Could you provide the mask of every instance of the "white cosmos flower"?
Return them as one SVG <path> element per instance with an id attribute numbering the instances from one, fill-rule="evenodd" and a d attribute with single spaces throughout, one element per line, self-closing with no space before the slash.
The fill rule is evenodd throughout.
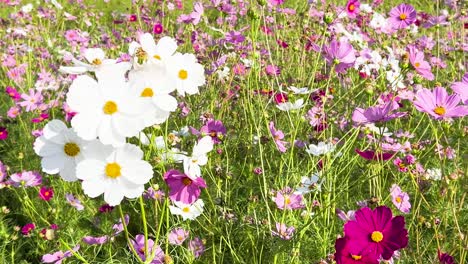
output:
<path id="1" fill-rule="evenodd" d="M 144 192 L 144 184 L 148 182 L 153 176 L 152 166 L 146 161 L 142 160 L 143 156 L 143 151 L 138 147 L 134 145 L 126 143 L 122 147 L 116 148 L 104 145 L 97 140 L 93 143 L 88 145 L 90 155 L 85 155 L 85 159 L 78 163 L 76 170 L 77 177 L 82 180 L 82 187 L 86 195 L 94 198 L 104 193 L 104 199 L 109 205 L 114 206 L 120 204 L 124 197 L 131 198 L 137 198 Z"/>
<path id="2" fill-rule="evenodd" d="M 98 137 L 101 142 L 105 144 L 111 144 L 115 146 L 121 146 L 125 143 L 126 137 L 132 137 L 137 135 L 144 127 L 144 123 L 141 113 L 145 110 L 140 98 L 136 96 L 128 86 L 120 69 L 116 63 L 116 70 L 103 73 L 98 75 L 98 81 L 88 76 L 78 76 L 73 82 L 67 95 L 67 103 L 72 110 L 77 113 L 71 121 L 72 126 L 80 137 L 86 140 L 91 140 Z"/>
<path id="3" fill-rule="evenodd" d="M 438 181 L 442 179 L 442 174 L 441 169 L 437 168 L 432 168 L 434 169 L 427 169 L 426 172 L 426 177 L 429 179 L 436 180 Z"/>
<path id="4" fill-rule="evenodd" d="M 306 152 L 315 156 L 325 155 L 326 154 L 330 152 L 334 151 L 335 147 L 332 143 L 319 142 L 317 145 L 313 144 L 311 144 L 306 148 Z"/>
<path id="5" fill-rule="evenodd" d="M 199 199 L 192 204 L 183 204 L 185 203 L 175 201 L 174 204 L 176 206 L 169 206 L 170 212 L 174 215 L 178 215 L 182 216 L 183 220 L 193 220 L 203 213 L 203 211 L 204 203 L 202 199 Z"/>
<path id="6" fill-rule="evenodd" d="M 50 120 L 43 130 L 43 135 L 37 138 L 34 143 L 34 150 L 36 154 L 42 157 L 41 161 L 42 171 L 49 174 L 58 174 L 66 181 L 74 181 L 78 180 L 75 170 L 77 163 L 83 160 L 84 155 L 87 151 L 87 145 L 92 141 L 86 141 L 77 136 L 73 129 L 69 128 L 60 120 Z"/>
<path id="7" fill-rule="evenodd" d="M 298 88 L 294 86 L 291 86 L 287 88 L 287 89 L 295 94 L 309 94 L 317 90 L 317 89 L 310 91 L 312 90 L 310 90 L 306 87 Z"/>
<path id="8" fill-rule="evenodd" d="M 304 101 L 303 99 L 299 99 L 294 102 L 295 103 L 287 102 L 276 104 L 276 107 L 281 110 L 284 111 L 296 110 L 302 108 L 304 105 Z"/>
<path id="9" fill-rule="evenodd" d="M 131 71 L 129 74 L 129 79 L 130 87 L 135 96 L 140 97 L 145 109 L 143 116 L 144 122 L 146 127 L 156 124 L 160 124 L 167 120 L 171 112 L 175 111 L 178 105 L 177 101 L 170 93 L 175 90 L 175 86 L 171 79 L 166 76 L 164 68 L 148 66 L 139 70 Z"/>
<path id="10" fill-rule="evenodd" d="M 105 68 L 109 65 L 116 64 L 116 60 L 112 59 L 106 59 L 105 54 L 103 50 L 99 48 L 89 48 L 84 51 L 84 56 L 88 63 L 83 62 L 77 59 L 72 56 L 72 61 L 76 66 L 61 66 L 58 71 L 68 74 L 80 74 L 84 73 L 88 71 L 93 72 L 97 72 Z M 120 66 L 124 65 L 128 67 L 131 66 L 126 62 L 122 62 L 124 63 Z"/>
<path id="11" fill-rule="evenodd" d="M 204 69 L 202 65 L 198 63 L 195 55 L 191 54 L 186 54 L 176 53 L 175 55 L 169 58 L 167 65 L 168 73 L 171 78 L 175 81 L 176 87 L 178 93 L 184 97 L 185 93 L 192 95 L 198 93 L 198 87 L 205 84 L 205 78 Z"/>
<path id="12" fill-rule="evenodd" d="M 135 42 L 130 43 L 129 48 L 129 54 L 136 58 L 137 65 L 141 65 L 145 63 L 160 65 L 164 65 L 168 58 L 170 58 L 175 52 L 177 48 L 177 42 L 172 38 L 166 36 L 160 39 L 156 45 L 153 37 L 150 33 L 146 33 L 141 35 L 139 39 L 139 43 Z"/>
<path id="13" fill-rule="evenodd" d="M 195 144 L 192 153 L 191 157 L 185 157 L 183 161 L 184 169 L 185 174 L 189 177 L 195 180 L 196 178 L 201 176 L 201 171 L 200 166 L 206 165 L 208 161 L 207 153 L 213 150 L 213 141 L 211 136 L 205 136 L 196 143 Z"/>
<path id="14" fill-rule="evenodd" d="M 314 174 L 310 177 L 302 177 L 301 180 L 301 186 L 293 193 L 303 195 L 311 192 L 312 191 L 320 191 L 322 182 L 319 183 L 320 178 L 319 178 L 318 174 Z"/>

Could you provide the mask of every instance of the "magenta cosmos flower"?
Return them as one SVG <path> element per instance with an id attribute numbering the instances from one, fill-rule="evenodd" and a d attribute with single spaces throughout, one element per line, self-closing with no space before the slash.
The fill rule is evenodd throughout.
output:
<path id="1" fill-rule="evenodd" d="M 53 198 L 54 194 L 53 188 L 42 186 L 39 192 L 39 197 L 43 200 L 48 201 Z"/>
<path id="2" fill-rule="evenodd" d="M 432 91 L 428 89 L 424 88 L 420 90 L 416 93 L 416 98 L 413 103 L 416 109 L 423 112 L 427 113 L 434 118 L 438 120 L 447 118 L 462 117 L 466 116 L 468 113 L 468 109 L 466 106 L 458 105 L 462 99 L 457 95 L 448 95 L 446 90 L 442 87 L 437 87 Z"/>
<path id="3" fill-rule="evenodd" d="M 464 104 L 468 104 L 468 73 L 464 73 L 466 74 L 464 75 L 461 82 L 454 82 L 451 86 L 452 90 L 460 96 Z"/>
<path id="4" fill-rule="evenodd" d="M 340 41 L 332 40 L 329 46 L 324 46 L 324 56 L 327 62 L 332 65 L 335 65 L 335 71 L 338 73 L 345 73 L 347 69 L 353 66 L 356 59 L 354 50 L 351 44 L 345 41 Z"/>
<path id="5" fill-rule="evenodd" d="M 410 45 L 406 48 L 408 48 L 409 56 L 409 60 L 411 64 L 415 69 L 417 73 L 421 75 L 424 78 L 428 80 L 434 80 L 434 76 L 432 72 L 431 73 L 431 68 L 430 64 L 426 61 L 424 59 L 424 54 L 423 52 L 418 50 L 415 46 L 411 45 Z"/>
<path id="6" fill-rule="evenodd" d="M 389 14 L 389 16 L 390 16 L 388 20 L 394 29 L 402 29 L 407 27 L 416 21 L 416 15 L 417 15 L 416 11 L 412 5 L 406 4 L 400 4 L 392 9 Z"/>
<path id="7" fill-rule="evenodd" d="M 406 214 L 410 212 L 411 206 L 409 199 L 410 200 L 408 193 L 402 191 L 400 187 L 398 185 L 394 184 L 393 184 L 390 190 L 390 193 L 392 197 L 392 201 L 395 206 L 402 212 Z"/>
<path id="8" fill-rule="evenodd" d="M 147 239 L 147 249 L 145 246 L 145 236 L 141 234 L 137 235 L 136 234 L 135 240 L 131 240 L 131 242 L 134 248 L 142 261 L 146 261 L 146 259 L 147 255 L 148 257 L 152 255 L 152 251 L 154 247 L 155 242 L 151 239 Z M 165 255 L 160 246 L 156 246 L 155 251 L 155 258 L 149 263 L 154 264 L 163 264 Z"/>
<path id="9" fill-rule="evenodd" d="M 355 221 L 348 221 L 344 226 L 345 238 L 348 238 L 350 243 L 353 243 L 363 245 L 365 249 L 362 253 L 364 255 L 374 255 L 375 260 L 381 257 L 386 260 L 390 259 L 395 251 L 406 247 L 408 243 L 408 233 L 405 227 L 405 219 L 401 216 L 393 217 L 391 210 L 385 206 L 380 206 L 372 210 L 369 208 L 365 207 L 358 210 L 355 215 L 356 219 Z"/>
<path id="10" fill-rule="evenodd" d="M 202 177 L 198 177 L 194 180 L 189 177 L 185 174 L 175 169 L 165 172 L 164 179 L 169 186 L 170 190 L 169 196 L 172 201 L 176 201 L 181 202 L 185 204 L 191 204 L 197 200 L 201 192 L 201 188 L 206 188 L 206 184 Z"/>
<path id="11" fill-rule="evenodd" d="M 364 150 L 362 151 L 358 149 L 355 149 L 355 152 L 363 158 L 367 160 L 382 161 L 386 161 L 392 158 L 394 154 L 395 153 L 385 152 L 379 152 L 371 150 Z"/>
<path id="12" fill-rule="evenodd" d="M 399 107 L 397 102 L 390 101 L 383 105 L 379 105 L 370 107 L 366 109 L 358 108 L 353 112 L 352 119 L 355 123 L 359 125 L 373 123 L 382 122 L 386 122 L 393 119 L 402 117 L 406 115 L 406 112 L 393 112 Z"/>
<path id="13" fill-rule="evenodd" d="M 336 252 L 334 256 L 335 256 L 335 260 L 337 264 L 378 264 L 379 262 L 375 256 L 371 252 L 367 251 L 365 245 L 359 242 L 351 241 L 348 238 L 344 237 L 336 240 L 335 247 Z"/>
<path id="14" fill-rule="evenodd" d="M 207 135 L 211 136 L 212 139 L 214 144 L 220 144 L 226 133 L 227 132 L 225 127 L 222 122 L 223 121 L 217 120 L 209 120 L 205 125 L 201 127 L 200 131 L 196 130 L 195 128 L 191 127 L 191 130 L 192 134 L 196 135 L 200 135 L 203 137 Z"/>
<path id="15" fill-rule="evenodd" d="M 355 18 L 359 13 L 360 9 L 360 1 L 358 0 L 349 0 L 347 3 L 346 7 L 346 11 L 349 18 Z"/>
<path id="16" fill-rule="evenodd" d="M 6 128 L 4 127 L 0 127 L 0 140 L 4 140 L 8 138 L 8 132 Z"/>

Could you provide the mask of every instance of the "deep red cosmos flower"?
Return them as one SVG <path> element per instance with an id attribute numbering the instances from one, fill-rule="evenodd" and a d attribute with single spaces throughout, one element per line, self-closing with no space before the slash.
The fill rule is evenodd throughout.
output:
<path id="1" fill-rule="evenodd" d="M 349 243 L 363 245 L 365 249 L 362 253 L 362 256 L 374 255 L 375 259 L 379 259 L 380 255 L 384 260 L 389 260 L 396 250 L 406 247 L 408 243 L 408 232 L 405 228 L 405 222 L 404 217 L 400 216 L 393 217 L 391 210 L 385 206 L 380 206 L 372 210 L 369 208 L 365 207 L 358 210 L 355 215 L 356 220 L 347 222 L 344 226 L 345 237 L 349 239 Z"/>
<path id="2" fill-rule="evenodd" d="M 380 161 L 381 160 L 386 161 L 390 159 L 394 156 L 394 153 L 386 152 L 377 152 L 372 150 L 368 150 L 362 151 L 358 149 L 355 149 L 355 152 L 365 159 L 368 160 Z"/>

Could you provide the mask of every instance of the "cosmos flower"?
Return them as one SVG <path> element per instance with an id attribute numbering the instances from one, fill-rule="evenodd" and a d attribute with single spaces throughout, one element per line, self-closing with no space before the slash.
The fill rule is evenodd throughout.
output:
<path id="1" fill-rule="evenodd" d="M 35 91 L 34 89 L 30 89 L 28 94 L 25 93 L 21 95 L 21 99 L 25 100 L 20 102 L 17 104 L 24 108 L 26 112 L 34 111 L 35 110 L 41 105 L 43 101 L 43 97 L 40 91 Z"/>
<path id="2" fill-rule="evenodd" d="M 276 192 L 276 197 L 273 199 L 277 206 L 279 210 L 292 210 L 297 209 L 304 208 L 303 200 L 303 196 L 300 194 L 295 194 L 291 188 L 287 187 L 282 190 Z"/>
<path id="3" fill-rule="evenodd" d="M 114 63 L 118 62 L 114 59 L 107 59 L 103 50 L 99 48 L 89 48 L 84 51 L 84 56 L 88 63 L 83 62 L 78 60 L 73 57 L 71 57 L 74 66 L 61 66 L 58 71 L 68 74 L 81 74 L 89 71 L 92 72 L 97 72 L 103 69 L 108 65 L 116 64 Z"/>
<path id="4" fill-rule="evenodd" d="M 84 208 L 84 207 L 79 199 L 75 198 L 73 194 L 67 193 L 66 195 L 66 199 L 68 203 L 74 207 L 79 211 L 83 210 Z"/>
<path id="5" fill-rule="evenodd" d="M 272 135 L 275 143 L 278 150 L 283 153 L 286 152 L 287 148 L 286 147 L 287 142 L 282 140 L 284 137 L 284 133 L 280 130 L 276 130 L 273 120 L 269 124 L 269 128 L 270 132 Z"/>
<path id="6" fill-rule="evenodd" d="M 159 66 L 163 66 L 171 57 L 176 51 L 177 47 L 177 42 L 172 38 L 166 36 L 160 39 L 156 45 L 156 43 L 153 37 L 150 33 L 145 33 L 141 35 L 140 34 L 139 43 L 135 42 L 130 43 L 129 48 L 129 54 L 133 57 L 135 57 L 135 61 L 137 65 L 148 64 L 154 64 Z"/>
<path id="7" fill-rule="evenodd" d="M 276 231 L 271 231 L 271 232 L 273 236 L 277 236 L 284 240 L 290 240 L 292 237 L 295 231 L 295 227 L 293 226 L 288 227 L 283 223 L 276 223 Z"/>
<path id="8" fill-rule="evenodd" d="M 182 228 L 175 228 L 169 233 L 168 238 L 169 244 L 176 245 L 182 245 L 183 242 L 187 239 L 189 235 L 189 231 L 187 231 Z"/>
<path id="9" fill-rule="evenodd" d="M 0 127 L 0 140 L 6 140 L 8 137 L 8 132 L 6 127 Z"/>
<path id="10" fill-rule="evenodd" d="M 338 217 L 345 222 L 353 220 L 355 220 L 355 212 L 354 210 L 350 210 L 346 212 L 343 211 L 337 208 L 336 211 Z"/>
<path id="11" fill-rule="evenodd" d="M 394 183 L 390 189 L 390 196 L 391 194 L 393 204 L 402 212 L 407 214 L 410 210 L 411 206 L 409 199 L 410 199 L 408 193 L 402 191 L 400 187 L 395 184 Z"/>
<path id="12" fill-rule="evenodd" d="M 226 133 L 226 128 L 220 120 L 208 120 L 205 125 L 201 127 L 200 131 L 199 131 L 192 127 L 191 130 L 190 128 L 192 134 L 196 135 L 207 136 L 207 135 L 211 136 L 212 140 L 214 144 L 220 144 L 222 141 Z"/>
<path id="13" fill-rule="evenodd" d="M 345 73 L 347 69 L 353 66 L 356 59 L 354 50 L 351 44 L 345 41 L 338 41 L 334 39 L 331 42 L 329 46 L 324 46 L 324 56 L 329 65 L 334 65 L 335 71 L 338 73 Z"/>
<path id="14" fill-rule="evenodd" d="M 124 197 L 131 198 L 137 198 L 143 193 L 145 184 L 152 178 L 153 174 L 152 166 L 147 162 L 143 160 L 143 151 L 138 147 L 134 145 L 126 143 L 122 147 L 114 148 L 103 145 L 96 141 L 89 146 L 92 150 L 93 156 L 88 156 L 77 165 L 76 170 L 76 174 L 77 178 L 82 180 L 82 187 L 86 195 L 94 198 L 104 193 L 104 199 L 109 205 L 114 206 L 119 205 Z"/>
<path id="15" fill-rule="evenodd" d="M 394 29 L 403 29 L 414 23 L 416 20 L 416 15 L 417 15 L 416 11 L 412 5 L 402 3 L 402 4 L 399 5 L 395 7 L 390 11 L 388 20 Z"/>
<path id="16" fill-rule="evenodd" d="M 15 173 L 11 175 L 9 180 L 10 180 L 15 187 L 20 187 L 18 186 L 27 187 L 32 187 L 37 186 L 42 184 L 42 179 L 41 175 L 37 172 L 33 171 L 24 171 L 20 173 Z"/>
<path id="17" fill-rule="evenodd" d="M 449 255 L 448 253 L 444 253 L 439 250 L 441 249 L 438 249 L 438 259 L 440 263 L 441 264 L 454 264 L 456 263 L 453 256 Z"/>
<path id="18" fill-rule="evenodd" d="M 349 0 L 346 5 L 346 11 L 349 18 L 354 18 L 359 14 L 360 8 L 360 1 L 358 0 Z"/>
<path id="19" fill-rule="evenodd" d="M 203 66 L 197 62 L 195 55 L 191 54 L 185 54 L 177 53 L 168 59 L 167 67 L 169 76 L 174 80 L 176 84 L 176 88 L 179 95 L 185 96 L 186 93 L 190 95 L 199 93 L 198 88 L 206 83 L 205 77 L 204 70 Z"/>
<path id="20" fill-rule="evenodd" d="M 334 144 L 330 143 L 323 142 L 319 142 L 317 145 L 314 144 L 310 144 L 308 147 L 307 146 L 305 151 L 310 154 L 315 156 L 326 155 L 326 154 L 334 151 L 335 149 L 335 148 Z"/>
<path id="21" fill-rule="evenodd" d="M 36 227 L 34 223 L 29 223 L 25 224 L 22 228 L 21 231 L 23 235 L 28 236 Z"/>
<path id="22" fill-rule="evenodd" d="M 205 136 L 196 143 L 193 148 L 192 154 L 190 157 L 186 156 L 183 159 L 184 171 L 187 176 L 193 180 L 195 180 L 201 176 L 201 171 L 200 166 L 206 165 L 208 158 L 207 154 L 213 149 L 213 142 L 210 136 Z"/>
<path id="23" fill-rule="evenodd" d="M 139 234 L 135 236 L 135 240 L 131 240 L 131 242 L 138 255 L 142 261 L 146 261 L 147 257 L 151 256 L 153 254 L 153 250 L 155 250 L 154 254 L 155 258 L 149 263 L 151 264 L 161 264 L 165 263 L 164 260 L 165 255 L 160 246 L 158 246 L 154 247 L 155 242 L 151 239 L 149 239 L 148 238 L 146 246 L 145 243 L 145 236 L 141 234 Z"/>
<path id="24" fill-rule="evenodd" d="M 415 107 L 418 111 L 424 112 L 428 114 L 432 117 L 438 120 L 449 118 L 462 117 L 466 116 L 468 113 L 468 109 L 466 106 L 458 105 L 462 99 L 457 95 L 448 95 L 446 90 L 442 87 L 436 87 L 433 91 L 425 88 L 419 90 L 416 94 L 416 98 L 413 103 Z"/>
<path id="25" fill-rule="evenodd" d="M 204 253 L 205 249 L 204 243 L 199 237 L 195 237 L 193 240 L 189 241 L 188 246 L 189 250 L 194 254 L 195 258 L 197 258 L 201 256 Z"/>
<path id="26" fill-rule="evenodd" d="M 310 177 L 302 177 L 301 179 L 301 183 L 300 187 L 293 193 L 303 195 L 309 193 L 313 191 L 317 191 L 320 192 L 322 183 L 323 181 L 318 182 L 320 179 L 318 174 L 314 174 Z"/>
<path id="27" fill-rule="evenodd" d="M 54 194 L 53 188 L 49 187 L 47 187 L 43 186 L 39 191 L 39 196 L 42 200 L 47 201 L 48 201 L 53 198 Z"/>
<path id="28" fill-rule="evenodd" d="M 359 241 L 352 241 L 345 237 L 336 240 L 335 247 L 336 252 L 334 256 L 335 260 L 337 264 L 378 264 L 379 262 L 376 257 L 371 253 L 373 252 L 366 251 L 366 247 L 363 243 L 359 243 Z"/>
<path id="29" fill-rule="evenodd" d="M 82 238 L 82 241 L 87 244 L 90 245 L 99 245 L 103 244 L 107 242 L 109 238 L 107 235 L 103 235 L 105 236 L 96 237 L 90 236 L 86 236 Z"/>
<path id="30" fill-rule="evenodd" d="M 382 122 L 386 122 L 393 119 L 402 117 L 406 115 L 406 112 L 394 112 L 399 108 L 398 103 L 391 101 L 381 105 L 373 106 L 366 109 L 358 108 L 355 109 L 352 116 L 352 119 L 356 124 L 361 125 L 365 124 Z"/>
<path id="31" fill-rule="evenodd" d="M 71 124 L 78 136 L 86 140 L 92 140 L 98 137 L 101 142 L 105 144 L 111 144 L 115 146 L 121 146 L 125 143 L 126 137 L 132 137 L 137 135 L 144 127 L 144 122 L 142 116 L 144 110 L 144 106 L 141 102 L 139 97 L 129 88 L 124 75 L 125 69 L 114 64 L 111 71 L 103 73 L 99 76 L 97 81 L 88 76 L 78 76 L 73 82 L 67 94 L 67 103 L 72 110 L 78 113 L 71 119 Z"/>
<path id="32" fill-rule="evenodd" d="M 276 107 L 282 111 L 287 111 L 296 110 L 302 108 L 304 105 L 304 101 L 302 98 L 297 100 L 293 103 L 289 102 L 285 102 L 277 104 Z"/>
<path id="33" fill-rule="evenodd" d="M 424 58 L 424 52 L 420 51 L 413 45 L 409 45 L 407 48 L 409 53 L 409 60 L 411 64 L 415 69 L 417 73 L 421 75 L 424 78 L 428 80 L 434 80 L 434 76 L 432 72 L 431 71 L 431 67 L 429 63 L 430 62 L 425 61 Z"/>
<path id="34" fill-rule="evenodd" d="M 73 252 L 77 252 L 80 248 L 80 245 L 78 244 L 71 250 L 65 251 L 66 252 L 61 251 L 58 251 L 51 254 L 47 254 L 43 255 L 41 260 L 43 264 L 44 263 L 48 263 L 61 264 L 63 260 L 73 255 Z"/>
<path id="35" fill-rule="evenodd" d="M 347 222 L 344 226 L 345 239 L 346 237 L 350 243 L 363 245 L 365 249 L 361 255 L 372 254 L 376 260 L 381 256 L 386 260 L 390 259 L 395 251 L 406 247 L 408 243 L 408 232 L 405 228 L 405 219 L 401 216 L 395 216 L 394 218 L 391 211 L 388 207 L 380 206 L 372 210 L 366 207 L 357 210 L 355 215 L 356 220 Z"/>
<path id="36" fill-rule="evenodd" d="M 7 169 L 5 164 L 0 160 L 0 183 L 3 183 L 5 180 L 7 176 Z"/>
<path id="37" fill-rule="evenodd" d="M 43 130 L 43 134 L 34 141 L 34 152 L 41 157 L 42 172 L 43 171 L 49 174 L 55 174 L 59 173 L 63 180 L 68 181 L 76 181 L 77 179 L 75 170 L 76 164 L 84 158 L 87 146 L 92 141 L 86 141 L 77 136 L 73 129 L 67 127 L 62 121 L 54 119 L 47 123 Z"/>
<path id="38" fill-rule="evenodd" d="M 187 204 L 191 204 L 197 200 L 201 192 L 201 188 L 206 188 L 206 184 L 203 178 L 199 177 L 192 179 L 183 173 L 182 173 L 177 170 L 168 170 L 164 175 L 164 179 L 168 185 L 170 190 L 169 196 L 172 201 L 176 201 L 181 202 Z"/>
<path id="39" fill-rule="evenodd" d="M 461 82 L 456 82 L 452 83 L 451 87 L 454 92 L 458 94 L 465 105 L 468 104 L 468 73 L 465 73 L 465 74 L 462 78 Z"/>
<path id="40" fill-rule="evenodd" d="M 187 204 L 180 202 L 175 201 L 174 204 L 175 206 L 170 205 L 169 207 L 171 214 L 176 215 L 178 215 L 182 216 L 183 221 L 184 220 L 190 219 L 188 220 L 193 220 L 199 216 L 203 213 L 204 202 L 200 199 L 199 199 L 192 204 Z"/>
<path id="41" fill-rule="evenodd" d="M 355 149 L 355 152 L 365 159 L 368 160 L 381 161 L 385 161 L 391 159 L 394 155 L 394 153 L 386 152 L 382 152 L 370 150 L 364 150 L 362 151 L 358 149 Z"/>

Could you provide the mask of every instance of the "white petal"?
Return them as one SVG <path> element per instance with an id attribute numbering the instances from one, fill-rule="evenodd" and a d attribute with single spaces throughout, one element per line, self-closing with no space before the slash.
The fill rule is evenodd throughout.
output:
<path id="1" fill-rule="evenodd" d="M 138 133 L 142 130 L 144 126 L 144 122 L 138 117 L 133 116 L 129 116 L 122 114 L 115 114 L 112 119 L 112 126 L 118 134 L 128 137 L 132 137 L 138 135 Z"/>
<path id="2" fill-rule="evenodd" d="M 37 138 L 34 143 L 34 150 L 36 154 L 42 157 L 44 157 L 58 154 L 59 153 L 63 153 L 63 146 L 52 142 L 47 140 L 42 136 L 38 138 Z"/>
<path id="3" fill-rule="evenodd" d="M 144 184 L 146 183 L 152 178 L 153 174 L 152 166 L 147 162 L 142 160 L 137 160 L 133 161 L 129 161 L 124 163 L 122 163 L 122 168 L 121 172 L 123 177 L 129 181 L 135 184 Z"/>
<path id="4" fill-rule="evenodd" d="M 114 146 L 121 146 L 126 143 L 125 142 L 125 136 L 119 134 L 112 126 L 111 122 L 111 118 L 104 118 L 100 124 L 99 123 L 98 132 L 99 139 L 103 144 L 107 145 L 111 144 Z"/>
<path id="5" fill-rule="evenodd" d="M 84 160 L 78 163 L 76 167 L 76 175 L 78 179 L 85 180 L 95 179 L 102 178 L 104 177 L 105 169 L 105 161 L 87 159 L 89 160 Z"/>
<path id="6" fill-rule="evenodd" d="M 139 40 L 143 49 L 147 52 L 151 54 L 153 54 L 154 53 L 156 49 L 156 45 L 154 39 L 152 35 L 148 33 L 144 33 L 146 34 L 141 35 Z"/>
<path id="7" fill-rule="evenodd" d="M 42 158 L 41 162 L 42 170 L 47 173 L 50 174 L 55 174 L 57 173 L 64 168 L 65 162 L 65 157 L 61 154 L 54 154 L 56 155 L 49 156 Z"/>
<path id="8" fill-rule="evenodd" d="M 74 159 L 72 158 L 66 158 L 64 165 L 65 166 L 61 169 L 59 174 L 62 178 L 64 180 L 68 182 L 72 182 L 78 180 L 78 179 L 76 176 L 76 163 Z"/>
<path id="9" fill-rule="evenodd" d="M 92 198 L 98 197 L 100 195 L 105 192 L 105 191 L 107 187 L 104 183 L 106 183 L 101 179 L 89 179 L 91 180 L 86 180 L 82 182 L 82 188 L 85 194 Z"/>
<path id="10" fill-rule="evenodd" d="M 105 57 L 105 54 L 103 50 L 99 48 L 87 48 L 84 55 L 87 61 L 91 63 L 94 61 L 92 60 L 98 59 L 102 61 Z"/>
<path id="11" fill-rule="evenodd" d="M 73 111 L 78 112 L 82 112 L 91 111 L 95 109 L 98 105 L 101 99 L 98 88 L 97 82 L 92 78 L 86 75 L 82 75 L 77 77 L 73 82 L 70 87 L 68 92 L 66 101 L 69 106 Z"/>
<path id="12" fill-rule="evenodd" d="M 77 135 L 85 140 L 92 140 L 96 138 L 98 130 L 98 126 L 100 125 L 101 121 L 101 116 L 103 115 L 88 113 L 79 113 L 75 115 L 71 121 L 71 124 L 73 128 Z"/>
<path id="13" fill-rule="evenodd" d="M 165 36 L 159 40 L 157 45 L 156 48 L 156 53 L 163 58 L 166 57 L 168 57 L 174 54 L 177 48 L 177 42 L 173 38 Z"/>
<path id="14" fill-rule="evenodd" d="M 88 68 L 83 66 L 61 66 L 59 69 L 60 72 L 67 74 L 82 74 L 88 71 Z"/>
<path id="15" fill-rule="evenodd" d="M 119 185 L 116 181 L 112 181 L 112 184 L 107 189 L 104 194 L 104 199 L 109 205 L 114 206 L 119 205 L 123 199 L 124 197 L 124 190 L 121 185 Z"/>
<path id="16" fill-rule="evenodd" d="M 43 129 L 43 135 L 46 139 L 50 139 L 57 136 L 58 135 L 60 135 L 63 131 L 68 129 L 66 125 L 61 121 L 56 119 L 49 121 L 45 127 Z"/>
<path id="17" fill-rule="evenodd" d="M 168 112 L 172 112 L 176 110 L 178 105 L 177 101 L 173 96 L 169 95 L 157 95 L 153 96 L 153 103 L 159 108 L 164 111 Z"/>
<path id="18" fill-rule="evenodd" d="M 138 146 L 131 144 L 127 143 L 121 148 L 117 149 L 116 153 L 116 157 L 115 159 L 118 163 L 123 162 L 141 160 L 143 157 L 143 152 Z"/>
<path id="19" fill-rule="evenodd" d="M 212 139 L 210 136 L 204 136 L 195 146 L 193 152 L 193 156 L 200 156 L 209 152 L 213 150 L 213 146 L 214 146 Z"/>

